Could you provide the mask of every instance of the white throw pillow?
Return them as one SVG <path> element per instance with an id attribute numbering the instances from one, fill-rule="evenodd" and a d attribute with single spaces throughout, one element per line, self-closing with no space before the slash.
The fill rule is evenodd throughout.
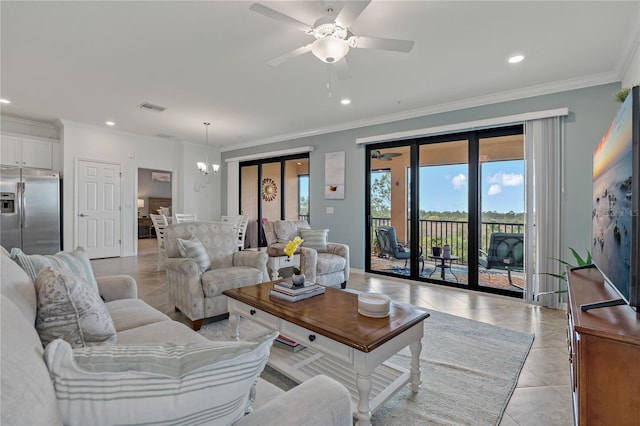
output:
<path id="1" fill-rule="evenodd" d="M 97 294 L 98 292 L 98 286 L 91 266 L 89 257 L 82 247 L 77 247 L 75 251 L 67 252 L 62 251 L 52 255 L 28 255 L 18 248 L 11 249 L 11 258 L 23 268 L 34 282 L 39 274 L 44 268 L 49 267 L 57 269 L 65 269 L 70 270 L 90 284 Z"/>
<path id="2" fill-rule="evenodd" d="M 54 339 L 63 339 L 75 348 L 112 343 L 116 343 L 116 332 L 114 324 L 107 308 L 101 298 L 82 278 L 67 270 L 58 270 L 48 267 L 40 272 L 35 281 L 37 300 L 36 328 L 44 348 Z"/>
<path id="3" fill-rule="evenodd" d="M 193 236 L 188 240 L 177 238 L 178 248 L 181 256 L 195 261 L 201 274 L 211 267 L 211 261 L 205 247 L 204 246 L 201 241 L 194 236 Z"/>
<path id="4" fill-rule="evenodd" d="M 65 341 L 55 340 L 46 348 L 44 357 L 52 378 L 65 425 L 162 424 L 232 424 L 250 410 L 250 405 L 255 397 L 255 385 L 268 359 L 269 352 L 278 332 L 271 332 L 252 341 L 213 341 L 205 343 L 144 345 L 115 345 L 72 350 Z"/>
<path id="5" fill-rule="evenodd" d="M 300 229 L 300 237 L 304 240 L 301 246 L 314 249 L 318 252 L 327 252 L 328 229 L 318 230 L 310 230 Z"/>

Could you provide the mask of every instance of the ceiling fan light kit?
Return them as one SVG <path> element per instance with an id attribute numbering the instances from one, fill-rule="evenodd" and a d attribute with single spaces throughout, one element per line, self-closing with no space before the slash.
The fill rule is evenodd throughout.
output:
<path id="1" fill-rule="evenodd" d="M 349 53 L 350 48 L 386 50 L 406 53 L 412 50 L 414 41 L 369 37 L 363 37 L 354 35 L 349 28 L 369 4 L 371 0 L 345 2 L 336 16 L 332 7 L 326 9 L 327 16 L 319 17 L 312 26 L 258 3 L 252 4 L 250 10 L 293 27 L 317 39 L 314 42 L 298 48 L 290 52 L 273 59 L 267 63 L 277 65 L 289 59 L 306 53 L 310 50 L 319 60 L 330 64 L 341 63 L 343 69 L 339 70 L 339 77 L 348 78 L 349 74 L 346 63 L 340 61 Z"/>
<path id="2" fill-rule="evenodd" d="M 349 47 L 346 41 L 332 36 L 327 36 L 317 40 L 312 44 L 311 51 L 316 57 L 326 63 L 334 63 L 340 61 L 349 52 Z"/>

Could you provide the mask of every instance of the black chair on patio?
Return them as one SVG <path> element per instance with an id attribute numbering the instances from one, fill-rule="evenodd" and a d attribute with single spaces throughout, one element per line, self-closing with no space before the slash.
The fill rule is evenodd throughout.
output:
<path id="1" fill-rule="evenodd" d="M 407 263 L 411 257 L 411 252 L 409 247 L 398 242 L 397 240 L 395 227 L 391 226 L 380 226 L 376 231 L 377 239 L 380 250 L 380 254 L 389 258 L 390 259 L 401 260 L 405 260 L 404 268 L 407 268 Z M 424 269 L 424 259 L 422 256 L 422 251 L 420 248 L 419 259 L 421 263 L 421 273 Z"/>
<path id="2" fill-rule="evenodd" d="M 523 287 L 514 283 L 512 279 L 511 272 L 516 271 L 520 272 L 524 270 L 524 234 L 520 233 L 503 233 L 495 232 L 491 234 L 488 253 L 480 250 L 479 264 L 488 270 L 493 269 L 507 270 L 509 284 L 518 288 L 523 289 Z"/>

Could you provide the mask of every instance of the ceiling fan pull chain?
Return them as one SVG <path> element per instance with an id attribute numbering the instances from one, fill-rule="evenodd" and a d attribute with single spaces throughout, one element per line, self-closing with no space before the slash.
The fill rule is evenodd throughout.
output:
<path id="1" fill-rule="evenodd" d="M 327 73 L 327 81 L 326 86 L 328 93 L 328 98 L 331 99 L 332 97 L 331 77 L 331 71 L 330 66 L 328 63 L 326 67 Z"/>

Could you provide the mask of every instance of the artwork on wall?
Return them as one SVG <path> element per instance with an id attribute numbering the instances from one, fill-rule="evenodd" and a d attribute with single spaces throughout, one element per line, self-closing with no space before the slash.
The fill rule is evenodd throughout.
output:
<path id="1" fill-rule="evenodd" d="M 262 196 L 263 200 L 268 202 L 272 201 L 276 198 L 277 194 L 277 187 L 276 182 L 272 179 L 267 177 L 262 180 Z"/>
<path id="2" fill-rule="evenodd" d="M 345 178 L 345 153 L 344 151 L 325 153 L 325 199 L 345 199 L 345 194 L 344 182 Z"/>
<path id="3" fill-rule="evenodd" d="M 152 181 L 163 182 L 171 182 L 171 173 L 169 172 L 152 172 L 151 175 L 151 179 Z"/>

